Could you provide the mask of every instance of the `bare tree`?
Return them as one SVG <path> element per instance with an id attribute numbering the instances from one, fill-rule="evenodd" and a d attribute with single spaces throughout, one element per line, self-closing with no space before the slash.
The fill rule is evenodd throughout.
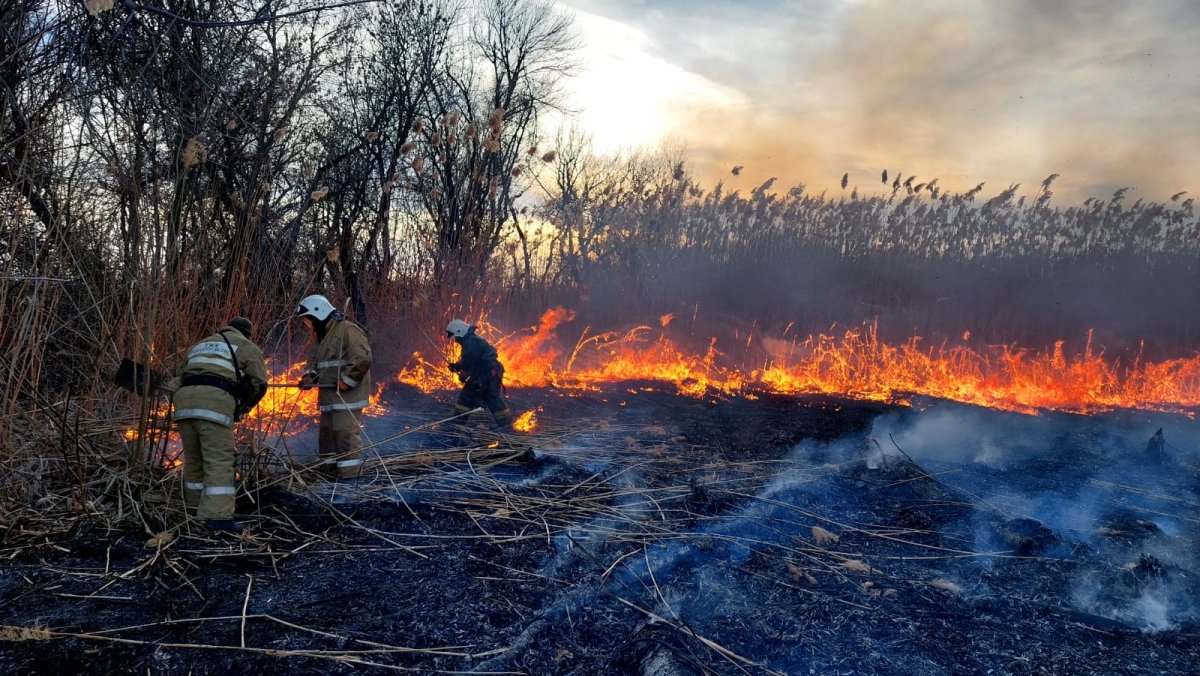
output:
<path id="1" fill-rule="evenodd" d="M 445 3 L 420 1 L 360 10 L 361 36 L 333 74 L 337 77 L 318 98 L 322 125 L 312 144 L 320 149 L 319 159 L 307 160 L 314 190 L 330 189 L 331 205 L 320 214 L 324 222 L 322 247 L 315 254 L 335 268 L 340 282 L 352 294 L 360 320 L 366 315 L 357 277 L 370 264 L 377 276 L 390 274 L 394 262 L 391 250 L 394 204 L 411 200 L 409 172 L 415 154 L 414 123 L 428 113 L 423 109 L 450 48 L 453 17 Z"/>
<path id="2" fill-rule="evenodd" d="M 540 160 L 536 142 L 540 114 L 558 105 L 562 80 L 574 70 L 573 51 L 576 45 L 570 17 L 541 0 L 493 0 L 484 7 L 482 16 L 474 29 L 470 49 L 459 53 L 443 75 L 430 103 L 438 124 L 428 126 L 422 151 L 429 170 L 417 176 L 417 184 L 436 233 L 435 272 L 444 277 L 462 274 L 466 283 L 483 277 L 485 267 L 516 213 L 515 204 L 527 187 L 531 164 Z"/>
<path id="3" fill-rule="evenodd" d="M 47 261 L 52 251 L 67 240 L 66 223 L 61 214 L 63 207 L 56 192 L 57 172 L 56 162 L 59 157 L 59 129 L 63 122 L 61 106 L 70 93 L 70 64 L 66 58 L 68 41 L 59 7 L 51 0 L 0 0 L 0 150 L 0 188 L 10 191 L 39 221 L 42 227 L 41 242 L 29 272 L 33 275 Z M 12 233 L 6 233 L 5 242 L 17 242 Z"/>

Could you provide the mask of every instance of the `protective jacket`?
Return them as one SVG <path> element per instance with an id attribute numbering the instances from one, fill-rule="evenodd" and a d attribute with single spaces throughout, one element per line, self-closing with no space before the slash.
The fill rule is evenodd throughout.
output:
<path id="1" fill-rule="evenodd" d="M 261 350 L 238 330 L 228 326 L 190 347 L 185 361 L 177 371 L 183 384 L 173 397 L 175 420 L 202 419 L 232 428 L 236 419 L 253 408 L 265 394 L 267 387 L 267 376 L 264 358 Z"/>
<path id="2" fill-rule="evenodd" d="M 465 335 L 455 339 L 462 347 L 461 360 L 451 365 L 452 370 L 456 371 L 463 384 L 455 410 L 456 415 L 462 422 L 473 408 L 484 406 L 490 410 L 500 428 L 506 431 L 511 431 L 511 413 L 503 397 L 503 383 L 504 367 L 499 361 L 496 349 L 475 333 L 475 329 L 471 326 Z"/>
<path id="3" fill-rule="evenodd" d="M 369 371 L 372 361 L 372 353 L 366 337 L 361 328 L 348 320 L 329 319 L 325 336 L 310 351 L 305 376 L 320 385 L 336 385 L 318 390 L 318 409 L 322 412 L 360 410 L 368 406 L 371 385 Z M 347 390 L 336 386 L 340 381 Z"/>
<path id="4" fill-rule="evenodd" d="M 502 379 L 505 367 L 499 362 L 496 349 L 475 333 L 473 326 L 464 337 L 456 339 L 462 347 L 461 359 L 457 363 L 459 372 L 465 380 L 474 380 L 480 382 L 486 382 L 493 378 Z"/>

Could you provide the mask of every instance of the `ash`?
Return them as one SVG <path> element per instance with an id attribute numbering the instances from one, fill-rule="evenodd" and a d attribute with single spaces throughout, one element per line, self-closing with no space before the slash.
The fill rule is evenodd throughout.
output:
<path id="1" fill-rule="evenodd" d="M 486 426 L 439 424 L 446 404 L 398 386 L 385 394 L 390 414 L 367 422 L 372 454 L 363 479 L 332 484 L 285 472 L 238 503 L 254 535 L 239 541 L 219 540 L 187 528 L 169 545 L 147 550 L 145 534 L 84 527 L 55 547 L 14 551 L 0 575 L 0 667 L 9 672 L 240 672 L 347 673 L 364 669 L 548 674 L 855 673 L 1190 673 L 1199 654 L 1196 466 L 1200 429 L 1189 417 L 1126 411 L 1097 416 L 1007 414 L 931 400 L 909 408 L 815 397 L 683 398 L 653 383 L 627 383 L 585 396 L 538 389 L 513 392 L 517 408 L 541 407 L 534 432 L 502 437 Z M 316 440 L 302 437 L 276 446 L 278 458 L 305 458 Z"/>

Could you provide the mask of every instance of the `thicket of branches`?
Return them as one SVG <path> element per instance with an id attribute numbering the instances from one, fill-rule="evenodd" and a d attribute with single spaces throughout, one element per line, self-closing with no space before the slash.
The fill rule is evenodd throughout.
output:
<path id="1" fill-rule="evenodd" d="M 376 314 L 417 313 L 428 323 L 472 303 L 500 241 L 513 229 L 514 200 L 527 189 L 541 117 L 557 106 L 560 80 L 574 69 L 571 20 L 542 0 L 483 0 L 471 4 L 434 0 L 329 3 L 162 0 L 144 4 L 106 0 L 0 0 L 0 354 L 8 385 L 0 399 L 0 456 L 4 494 L 37 493 L 41 481 L 81 480 L 76 460 L 122 446 L 122 431 L 134 421 L 144 431 L 154 408 L 152 400 L 112 394 L 111 377 L 123 356 L 169 373 L 181 349 L 235 313 L 254 319 L 270 350 L 292 343 L 288 318 L 298 297 L 327 292 L 368 325 Z"/>
<path id="2" fill-rule="evenodd" d="M 122 356 L 169 371 L 180 350 L 233 314 L 246 314 L 260 327 L 268 352 L 293 344 L 288 318 L 298 297 L 326 292 L 374 332 L 384 361 L 425 345 L 404 327 L 436 326 L 453 314 L 499 313 L 523 322 L 552 303 L 571 304 L 596 323 L 646 321 L 646 313 L 698 311 L 718 325 L 778 329 L 793 321 L 810 330 L 877 317 L 902 330 L 980 330 L 991 339 L 1016 340 L 1081 329 L 1106 316 L 1114 333 L 1162 337 L 1173 346 L 1193 344 L 1198 328 L 1186 310 L 1196 299 L 1196 220 L 1192 199 L 1181 192 L 1167 204 L 1127 203 L 1124 192 L 1064 209 L 1051 204 L 1052 176 L 1029 198 L 1013 186 L 987 198 L 981 186 L 964 193 L 945 192 L 936 181 L 884 174 L 871 190 L 813 194 L 801 186 L 779 190 L 772 179 L 746 194 L 697 185 L 679 148 L 598 157 L 579 131 L 546 136 L 546 115 L 560 109 L 560 86 L 576 69 L 571 20 L 543 0 L 402 0 L 317 4 L 307 0 L 122 1 L 0 0 L 0 354 L 8 385 L 0 400 L 0 478 L 7 496 L 36 492 L 40 481 L 83 481 L 82 456 L 125 447 L 121 432 L 135 421 L 144 430 L 153 411 L 150 400 L 112 394 L 111 375 Z"/>

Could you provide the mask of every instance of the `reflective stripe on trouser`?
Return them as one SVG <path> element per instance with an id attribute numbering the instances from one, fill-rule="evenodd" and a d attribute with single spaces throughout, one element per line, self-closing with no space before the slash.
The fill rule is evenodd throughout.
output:
<path id="1" fill-rule="evenodd" d="M 188 480 L 187 475 L 188 467 L 198 463 L 189 463 L 185 460 L 184 471 L 185 469 L 184 490 L 184 498 L 186 506 L 194 509 L 198 504 L 204 490 L 204 486 L 203 482 L 192 481 Z M 197 472 L 199 468 L 197 464 Z"/>
<path id="2" fill-rule="evenodd" d="M 205 420 L 188 418 L 178 421 L 184 457 L 185 498 L 189 504 L 197 503 L 197 517 L 201 519 L 231 519 L 234 513 L 235 498 L 234 441 L 231 428 Z"/>
<path id="3" fill-rule="evenodd" d="M 334 471 L 339 478 L 349 478 L 358 476 L 361 472 L 362 461 L 361 454 L 361 427 L 362 413 L 360 409 L 351 411 L 329 411 L 320 413 L 319 445 L 318 452 L 321 467 Z"/>

